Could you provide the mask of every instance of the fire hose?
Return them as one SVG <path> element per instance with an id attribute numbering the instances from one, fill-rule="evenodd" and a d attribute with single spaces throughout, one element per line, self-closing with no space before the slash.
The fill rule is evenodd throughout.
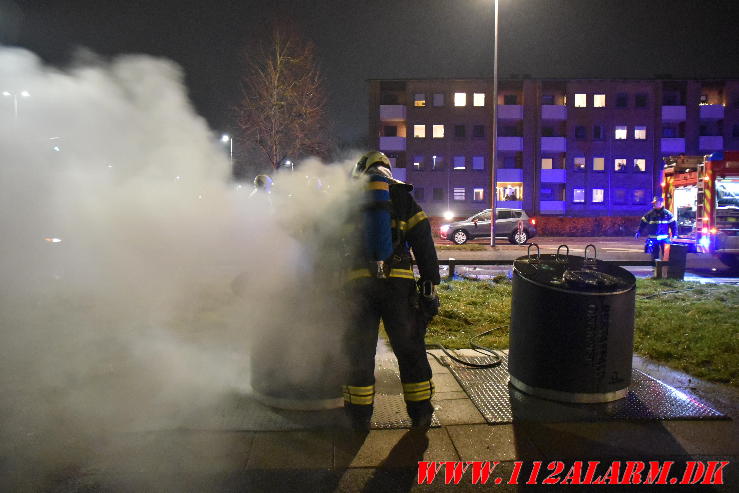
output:
<path id="1" fill-rule="evenodd" d="M 477 363 L 465 360 L 451 354 L 447 348 L 441 344 L 426 344 L 426 349 L 439 349 L 448 357 L 457 363 L 473 368 L 481 369 L 492 368 L 498 366 L 503 362 L 498 352 L 491 348 L 479 345 L 473 341 L 483 336 L 488 335 L 503 327 L 498 327 L 493 329 L 483 332 L 471 338 L 469 342 L 472 349 L 483 355 L 493 359 L 491 363 Z M 437 362 L 443 366 L 449 366 L 449 363 L 442 360 L 435 354 L 427 351 L 427 354 L 431 355 Z"/>

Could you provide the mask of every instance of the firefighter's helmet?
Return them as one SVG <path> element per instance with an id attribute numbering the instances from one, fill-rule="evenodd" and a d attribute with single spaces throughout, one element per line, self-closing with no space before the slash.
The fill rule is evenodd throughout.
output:
<path id="1" fill-rule="evenodd" d="M 664 203 L 664 200 L 662 196 L 657 196 L 659 195 L 655 196 L 654 195 L 652 202 L 653 204 L 658 203 Z"/>
<path id="2" fill-rule="evenodd" d="M 352 172 L 352 176 L 355 178 L 367 173 L 374 167 L 382 168 L 386 168 L 389 173 L 391 169 L 391 163 L 388 157 L 383 153 L 379 151 L 370 151 L 362 156 L 355 166 Z"/>
<path id="3" fill-rule="evenodd" d="M 266 192 L 270 192 L 271 187 L 273 182 L 272 178 L 268 175 L 264 174 L 260 174 L 255 177 L 254 181 L 254 185 L 255 189 L 260 190 Z"/>

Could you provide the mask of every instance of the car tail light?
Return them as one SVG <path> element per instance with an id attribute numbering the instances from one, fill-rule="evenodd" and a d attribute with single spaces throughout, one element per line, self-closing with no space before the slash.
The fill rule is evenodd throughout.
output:
<path id="1" fill-rule="evenodd" d="M 531 225 L 536 225 L 536 219 L 531 217 L 529 221 Z"/>

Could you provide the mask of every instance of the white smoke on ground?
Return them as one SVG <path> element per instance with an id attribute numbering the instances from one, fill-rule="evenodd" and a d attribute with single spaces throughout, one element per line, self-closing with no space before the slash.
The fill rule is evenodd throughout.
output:
<path id="1" fill-rule="evenodd" d="M 334 291 L 336 279 L 328 269 L 317 268 L 342 255 L 333 239 L 355 204 L 346 166 L 304 162 L 294 172 L 277 175 L 271 201 L 262 196 L 250 197 L 251 188 L 230 182 L 230 164 L 222 146 L 188 102 L 180 68 L 166 60 L 142 56 L 80 62 L 65 70 L 48 67 L 27 50 L 0 48 L 0 88 L 13 94 L 0 99 L 0 389 L 0 439 L 21 458 L 26 443 L 35 443 L 44 451 L 67 439 L 133 429 L 176 428 L 193 408 L 207 408 L 228 394 L 249 391 L 249 349 L 267 333 L 286 331 L 275 358 L 290 356 L 284 372 L 300 379 L 316 360 L 300 356 L 317 351 L 338 354 L 344 319 Z M 320 344 L 289 348 L 290 333 L 301 334 L 301 342 L 320 338 Z"/>

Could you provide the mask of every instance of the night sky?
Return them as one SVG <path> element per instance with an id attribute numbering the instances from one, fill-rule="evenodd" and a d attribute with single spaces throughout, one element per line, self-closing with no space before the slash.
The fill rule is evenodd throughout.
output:
<path id="1" fill-rule="evenodd" d="M 233 129 L 232 107 L 239 101 L 240 81 L 248 46 L 274 17 L 288 14 L 316 44 L 330 99 L 329 115 L 340 140 L 352 143 L 367 137 L 367 78 L 488 77 L 492 75 L 492 0 L 337 0 L 213 1 L 130 0 L 124 1 L 0 0 L 0 43 L 28 48 L 52 64 L 64 64 L 78 47 L 86 47 L 104 56 L 122 53 L 145 53 L 173 59 L 185 69 L 187 85 L 196 108 L 216 131 Z M 583 77 L 650 78 L 658 74 L 671 74 L 676 78 L 739 77 L 739 1 L 699 0 L 500 0 L 500 77 L 523 73 L 536 77 Z"/>

